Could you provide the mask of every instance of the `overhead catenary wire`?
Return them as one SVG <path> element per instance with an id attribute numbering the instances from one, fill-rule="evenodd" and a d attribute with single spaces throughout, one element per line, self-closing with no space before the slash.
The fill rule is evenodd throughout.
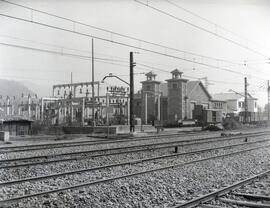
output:
<path id="1" fill-rule="evenodd" d="M 20 45 L 7 43 L 1 42 L 0 41 L 0 45 L 11 47 L 13 47 L 23 49 L 31 50 L 35 51 L 48 53 L 60 55 L 66 56 L 79 58 L 82 59 L 91 59 L 92 57 L 93 56 L 80 55 L 72 53 L 68 53 L 61 51 L 57 51 L 44 49 L 31 47 L 27 46 Z M 129 63 L 126 61 L 119 60 L 113 59 L 103 58 L 99 57 L 94 57 L 94 59 L 99 60 L 115 61 L 116 62 Z"/>
<path id="2" fill-rule="evenodd" d="M 8 46 L 13 47 L 29 50 L 48 53 L 52 54 L 56 54 L 61 56 L 65 56 L 79 58 L 85 60 L 90 60 L 91 58 L 91 56 L 85 56 L 74 54 L 62 52 L 53 51 L 45 49 L 36 48 L 18 45 L 13 44 L 1 43 L 0 41 L 0 45 Z M 161 72 L 170 73 L 170 71 L 147 65 L 148 64 L 143 64 L 143 62 L 137 62 L 138 67 L 137 65 L 136 69 L 146 72 L 149 69 Z M 106 59 L 108 58 L 95 57 L 95 61 L 99 63 L 103 63 L 113 65 L 121 66 L 127 68 L 129 67 L 128 63 L 127 65 L 120 63 L 118 63 L 115 59 Z M 211 80 L 213 82 L 229 84 L 241 84 L 243 83 L 239 83 L 229 82 L 219 81 Z M 200 77 L 197 77 L 185 75 L 185 76 L 189 78 L 197 79 Z M 27 79 L 24 77 L 22 77 L 22 79 Z M 41 80 L 46 80 L 44 79 L 38 79 Z M 144 73 L 140 73 L 138 74 L 142 74 Z M 47 69 L 46 72 L 48 72 Z M 54 72 L 56 71 L 51 71 Z"/>
<path id="3" fill-rule="evenodd" d="M 193 16 L 198 18 L 210 24 L 215 27 L 227 32 L 239 38 L 245 40 L 243 41 L 253 42 L 254 44 L 267 49 L 269 50 L 269 48 L 267 48 L 263 45 L 247 38 L 241 35 L 240 35 L 233 31 L 226 28 L 225 27 L 218 24 L 206 18 L 201 16 L 194 12 L 185 8 L 184 7 L 179 5 L 179 1 L 176 3 L 170 0 L 163 0 L 177 8 L 182 10 L 183 11 L 187 12 L 187 13 L 192 15 Z"/>
<path id="4" fill-rule="evenodd" d="M 170 71 L 160 68 L 151 66 L 144 64 L 138 63 L 137 61 L 137 65 L 145 67 L 157 72 L 171 73 L 170 72 Z M 239 85 L 243 85 L 243 83 L 239 82 L 230 82 L 226 81 L 214 80 L 208 79 L 208 81 L 217 83 L 230 84 L 228 85 L 234 84 Z M 197 77 L 188 75 L 182 75 L 185 77 L 194 79 L 198 80 L 202 78 L 201 77 Z M 253 84 L 252 84 L 254 86 L 258 86 Z"/>
<path id="5" fill-rule="evenodd" d="M 144 3 L 144 2 L 137 0 L 133 0 L 136 2 L 162 14 L 172 18 L 176 20 L 191 26 L 197 29 L 205 32 L 220 38 L 225 40 L 244 49 L 248 50 L 256 54 L 266 58 L 269 58 L 269 56 L 265 54 L 261 53 L 261 52 L 251 48 L 250 47 L 236 41 L 217 33 L 203 27 L 195 24 L 193 23 L 176 16 L 170 13 L 156 7 L 152 6 L 148 3 Z"/>
<path id="6" fill-rule="evenodd" d="M 74 24 L 77 24 L 91 28 L 101 31 L 117 36 L 133 40 L 137 41 L 141 43 L 149 44 L 149 45 L 161 47 L 161 48 L 170 50 L 180 52 L 184 54 L 189 54 L 191 55 L 200 57 L 217 61 L 225 62 L 238 65 L 238 64 L 242 64 L 241 63 L 228 60 L 219 58 L 215 58 L 213 57 L 200 54 L 183 50 L 178 49 L 173 47 L 171 47 L 157 43 L 138 38 L 128 35 L 116 32 L 106 29 L 92 25 L 84 23 L 83 22 L 64 17 L 54 14 L 43 11 L 19 4 L 5 0 L 1 0 L 2 2 L 27 9 L 31 11 L 32 12 L 37 12 L 43 14 L 70 22 Z M 76 29 L 74 28 L 73 28 L 74 30 Z"/>
<path id="7" fill-rule="evenodd" d="M 202 63 L 197 61 L 191 60 L 177 56 L 149 49 L 138 46 L 133 45 L 126 43 L 105 38 L 93 35 L 67 29 L 47 24 L 35 21 L 8 15 L 4 14 L 0 14 L 0 16 L 26 22 L 54 29 L 72 33 L 83 36 L 92 38 L 106 42 L 107 42 L 119 45 L 138 50 L 140 50 L 159 55 L 164 56 L 175 59 L 182 60 L 187 62 L 194 63 L 211 68 L 215 68 L 221 70 L 234 73 L 240 75 L 247 75 L 253 77 L 258 77 L 256 78 L 261 79 L 265 79 L 257 76 L 246 74 L 240 72 L 225 68 L 215 66 L 210 64 Z"/>

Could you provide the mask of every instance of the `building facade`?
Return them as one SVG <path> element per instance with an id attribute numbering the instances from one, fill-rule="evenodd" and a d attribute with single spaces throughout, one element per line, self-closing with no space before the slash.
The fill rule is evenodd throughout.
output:
<path id="1" fill-rule="evenodd" d="M 176 123 L 180 120 L 187 119 L 193 119 L 193 111 L 196 105 L 202 105 L 205 109 L 209 109 L 211 106 L 211 96 L 206 89 L 203 84 L 199 81 L 190 81 L 181 77 L 183 73 L 177 69 L 176 69 L 171 72 L 172 77 L 164 83 L 156 80 L 157 75 L 152 72 L 146 73 L 146 80 L 142 82 L 142 87 L 140 91 L 135 95 L 135 116 L 141 118 L 143 124 L 148 124 L 153 123 L 154 120 L 160 120 L 169 123 Z"/>

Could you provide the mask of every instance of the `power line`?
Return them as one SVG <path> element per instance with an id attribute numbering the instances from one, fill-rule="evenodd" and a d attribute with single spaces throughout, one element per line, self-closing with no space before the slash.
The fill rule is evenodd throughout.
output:
<path id="1" fill-rule="evenodd" d="M 267 49 L 269 48 L 267 48 L 261 44 L 258 43 L 234 32 L 234 31 L 228 29 L 210 20 L 199 15 L 194 12 L 187 9 L 183 7 L 178 4 L 175 3 L 170 0 L 163 0 L 174 6 L 200 19 L 212 25 L 217 28 L 221 28 L 220 29 L 229 33 L 237 37 L 249 42 L 252 42 L 257 45 L 261 47 L 263 47 Z"/>
<path id="2" fill-rule="evenodd" d="M 46 27 L 54 29 L 72 33 L 83 36 L 92 38 L 103 41 L 127 47 L 152 53 L 176 59 L 181 60 L 192 63 L 194 63 L 211 68 L 213 68 L 225 71 L 234 73 L 240 75 L 257 77 L 259 79 L 263 79 L 263 78 L 248 74 L 246 74 L 232 70 L 226 68 L 218 67 L 213 65 L 202 63 L 197 61 L 191 60 L 177 56 L 164 53 L 141 47 L 132 45 L 125 43 L 108 39 L 97 36 L 67 29 L 51 25 L 39 22 L 33 20 L 29 20 L 22 18 L 12 16 L 4 14 L 0 14 L 0 16 L 30 23 Z"/>
<path id="3" fill-rule="evenodd" d="M 152 71 L 157 71 L 166 73 L 170 73 L 170 71 L 163 69 L 147 65 L 146 64 L 142 64 L 137 62 L 136 64 L 142 66 L 146 67 L 147 68 L 154 70 Z M 213 80 L 209 80 L 207 81 L 218 83 L 228 84 L 232 84 L 243 85 L 243 83 L 237 82 L 231 82 L 221 81 Z M 200 79 L 201 77 L 190 76 L 188 75 L 184 75 L 184 77 L 195 79 Z"/>
<path id="4" fill-rule="evenodd" d="M 87 60 L 92 58 L 91 56 L 87 56 L 81 55 L 70 53 L 60 52 L 51 50 L 36 48 L 25 46 L 13 44 L 0 42 L 0 45 L 11 47 L 13 47 L 23 49 L 35 51 L 48 53 L 60 55 L 65 56 L 73 57 L 83 59 L 87 59 Z M 98 57 L 93 58 L 96 60 L 111 61 L 126 63 L 129 63 L 126 61 L 111 59 L 104 58 Z"/>
<path id="5" fill-rule="evenodd" d="M 8 46 L 13 47 L 30 50 L 41 52 L 50 53 L 59 55 L 63 56 L 64 55 L 82 59 L 87 60 L 91 59 L 91 56 L 83 56 L 74 54 L 66 53 L 59 52 L 36 48 L 24 46 L 16 45 L 12 44 L 2 43 L 0 41 L 0 45 Z M 122 66 L 126 68 L 130 67 L 129 66 L 129 65 L 120 64 L 118 63 L 114 63 L 115 60 L 114 59 L 110 59 L 95 57 L 96 62 L 108 64 L 113 65 Z M 170 71 L 147 65 L 145 64 L 137 63 L 138 66 L 135 68 L 143 71 L 147 71 L 147 69 L 141 67 L 143 67 L 153 69 L 156 71 L 168 73 L 170 73 Z M 238 84 L 242 85 L 242 83 L 231 82 L 219 81 L 213 80 L 209 80 L 209 81 L 218 83 L 229 84 Z M 199 79 L 199 77 L 197 77 L 185 75 L 185 77 L 196 79 Z M 21 79 L 32 79 L 34 78 L 18 77 Z M 41 80 L 47 80 L 49 79 L 44 79 L 36 78 L 34 79 Z M 56 81 L 61 81 L 59 80 L 53 80 Z M 10 77 L 15 77 L 13 76 L 8 76 Z M 8 77 L 7 76 L 3 76 L 6 77 Z"/>
<path id="6" fill-rule="evenodd" d="M 86 53 L 90 54 L 91 52 L 92 51 L 86 50 L 81 50 L 68 47 L 65 47 L 61 45 L 52 44 L 48 43 L 38 42 L 40 41 L 35 41 L 27 39 L 20 38 L 12 36 L 4 35 L 0 35 L 0 37 L 8 38 L 10 39 L 23 41 L 31 43 L 38 44 L 55 48 L 57 48 L 61 51 L 65 50 L 74 51 L 85 53 Z M 109 57 L 123 60 L 127 60 L 126 62 L 129 63 L 128 61 L 127 58 L 120 57 L 102 53 L 95 53 L 97 54 Z"/>
<path id="7" fill-rule="evenodd" d="M 114 35 L 132 40 L 138 41 L 138 42 L 160 47 L 164 49 L 166 49 L 183 53 L 184 54 L 189 54 L 194 56 L 198 56 L 198 57 L 210 59 L 216 61 L 225 62 L 238 65 L 239 63 L 223 59 L 216 58 L 199 54 L 182 50 L 175 48 L 166 46 L 158 43 L 152 42 L 142 39 L 137 38 L 127 35 L 119 33 L 113 31 L 98 27 L 75 20 L 57 15 L 39 10 L 26 6 L 11 2 L 10 2 L 6 0 L 0 0 L 5 3 L 6 3 L 20 7 L 30 10 L 32 12 L 34 11 L 43 14 L 60 19 L 71 22 L 74 24 L 78 24 L 84 26 L 85 26 L 101 31 Z M 75 31 L 75 27 L 74 25 L 74 29 Z"/>
<path id="8" fill-rule="evenodd" d="M 269 56 L 266 55 L 243 44 L 231 39 L 224 36 L 211 31 L 203 27 L 197 25 L 188 21 L 178 17 L 163 10 L 157 8 L 148 4 L 142 2 L 138 0 L 133 0 L 136 2 L 140 4 L 150 8 L 160 13 L 170 17 L 178 21 L 182 22 L 200 30 L 201 30 L 210 34 L 218 37 L 234 44 L 240 47 L 250 51 L 261 56 L 268 58 Z"/>

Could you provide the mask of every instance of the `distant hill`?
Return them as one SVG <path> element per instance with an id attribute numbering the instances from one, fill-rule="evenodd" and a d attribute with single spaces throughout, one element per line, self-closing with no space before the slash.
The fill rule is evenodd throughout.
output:
<path id="1" fill-rule="evenodd" d="M 4 99 L 7 96 L 13 97 L 14 96 L 17 98 L 15 99 L 20 99 L 22 94 L 27 95 L 30 93 L 32 95 L 36 94 L 27 87 L 23 84 L 17 81 L 12 80 L 0 79 L 0 94 Z"/>

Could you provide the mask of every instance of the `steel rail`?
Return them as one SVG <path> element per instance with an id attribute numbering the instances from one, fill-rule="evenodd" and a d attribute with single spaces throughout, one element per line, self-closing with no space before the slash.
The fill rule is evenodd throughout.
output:
<path id="1" fill-rule="evenodd" d="M 104 144 L 123 143 L 133 141 L 139 141 L 146 140 L 144 141 L 155 139 L 161 139 L 166 138 L 171 136 L 176 137 L 181 137 L 199 135 L 202 135 L 201 131 L 200 134 L 199 133 L 187 134 L 167 134 L 151 136 L 146 136 L 138 138 L 124 139 L 111 140 L 109 139 L 103 139 L 103 141 L 98 140 L 90 141 L 84 141 L 70 142 L 54 143 L 44 144 L 30 145 L 18 146 L 0 147 L 0 150 L 3 149 L 6 151 L 0 151 L 0 155 L 2 153 L 7 153 L 24 151 L 35 150 L 48 149 L 55 145 L 55 146 L 57 146 L 52 148 L 72 147 L 84 145 L 87 145 L 89 142 L 89 146 L 94 145 L 100 144 Z M 20 150 L 16 150 L 8 151 L 8 149 L 17 149 L 15 148 Z M 18 148 L 29 148 L 27 149 L 20 149 Z M 206 135 L 210 133 L 203 133 L 204 136 L 204 134 Z M 41 147 L 39 148 L 31 148 L 33 147 Z M 60 146 L 63 145 L 65 146 Z"/>
<path id="2" fill-rule="evenodd" d="M 51 148 L 51 146 L 60 146 L 62 147 L 66 145 L 79 144 L 90 143 L 99 142 L 103 141 L 101 142 L 109 141 L 106 139 L 100 139 L 96 140 L 86 141 L 68 142 L 52 143 L 47 143 L 31 145 L 27 145 L 9 146 L 4 146 L 0 147 L 0 153 L 14 152 L 18 151 L 22 151 L 35 150 L 34 146 L 35 148 L 36 146 L 38 151 L 40 149 L 37 147 Z M 14 149 L 16 150 L 13 150 Z M 5 151 L 2 151 L 3 150 Z"/>
<path id="3" fill-rule="evenodd" d="M 65 162 L 72 161 L 76 160 L 76 161 L 90 158 L 92 159 L 98 157 L 104 157 L 108 156 L 126 154 L 142 152 L 147 150 L 149 151 L 163 149 L 174 147 L 176 146 L 168 145 L 166 146 L 156 147 L 146 148 L 148 149 L 131 150 L 122 152 L 108 153 L 104 153 L 87 156 L 83 156 L 74 158 L 69 158 L 54 160 L 47 161 L 43 161 L 28 163 L 19 164 L 11 165 L 0 166 L 0 170 L 13 168 L 26 167 L 34 166 L 39 165 L 43 165 L 47 164 Z M 191 143 L 187 144 L 177 145 L 179 147 L 190 146 L 195 144 L 212 143 L 217 141 L 202 141 L 204 142 L 196 143 Z M 243 138 L 228 138 L 225 140 L 232 140 L 241 139 Z M 264 140 L 262 140 L 256 142 L 261 142 L 268 141 L 268 139 Z"/>
<path id="4" fill-rule="evenodd" d="M 202 138 L 190 140 L 186 140 L 167 142 L 161 142 L 153 144 L 136 145 L 112 148 L 96 149 L 94 150 L 80 151 L 65 153 L 54 154 L 28 157 L 5 159 L 0 160 L 0 164 L 12 162 L 16 162 L 21 161 L 39 159 L 45 159 L 62 156 L 67 156 L 84 154 L 88 154 L 98 152 L 106 151 L 123 150 L 138 148 L 147 148 L 142 151 L 156 149 L 158 148 L 153 146 L 161 145 L 165 145 L 170 144 L 174 146 L 183 146 L 198 144 L 207 143 L 211 143 L 219 141 L 224 141 L 240 139 L 246 138 L 248 135 L 237 135 L 239 136 L 227 137 L 216 137 Z M 253 137 L 269 135 L 269 133 L 262 133 L 258 134 L 254 134 L 250 135 L 249 136 L 249 137 Z M 181 144 L 184 142 L 190 142 L 187 144 Z M 4 166 L 0 166 L 0 170 L 2 167 L 6 167 Z M 131 152 L 133 150 L 131 150 L 127 152 Z M 207 141 L 209 140 L 214 140 L 212 141 Z M 194 141 L 198 141 L 199 142 L 194 142 Z M 175 144 L 179 144 L 181 145 L 177 145 Z M 136 150 L 134 151 L 138 151 L 140 150 Z M 47 161 L 45 162 L 49 162 L 51 161 Z M 72 158 L 75 159 L 76 161 L 76 158 Z"/>
<path id="5" fill-rule="evenodd" d="M 205 133 L 199 132 L 201 133 L 182 134 L 184 133 L 171 134 L 167 134 L 150 136 L 146 136 L 135 139 L 134 138 L 130 139 L 119 139 L 111 141 L 108 139 L 104 139 L 103 141 L 95 140 L 98 142 L 88 141 L 68 142 L 48 144 L 27 145 L 22 146 L 18 146 L 0 147 L 0 150 L 3 149 L 6 151 L 0 151 L 0 154 L 16 152 L 20 152 L 34 150 L 50 149 L 51 147 L 49 146 L 56 146 L 52 148 L 55 148 L 72 147 L 85 145 L 90 146 L 101 144 L 105 144 L 122 143 L 133 141 L 145 141 L 154 139 L 157 140 L 162 139 L 173 136 L 173 138 L 181 137 L 186 137 L 198 135 L 209 135 L 209 132 Z M 265 133 L 269 132 L 270 134 L 270 131 L 262 131 L 257 132 L 253 132 L 242 134 L 243 135 L 251 135 L 259 133 Z M 27 148 L 29 149 L 22 149 L 9 151 L 8 149 L 15 149 L 18 148 Z M 28 148 L 29 147 L 41 147 L 39 148 Z M 212 137 L 218 137 L 216 136 L 212 135 L 214 136 Z M 210 137 L 206 137 L 204 138 L 208 138 Z M 60 146 L 63 145 L 65 146 Z"/>
<path id="6" fill-rule="evenodd" d="M 200 197 L 198 197 L 189 201 L 185 203 L 174 206 L 172 207 L 175 208 L 189 208 L 201 205 L 206 202 L 216 199 L 216 198 L 224 195 L 234 190 L 250 183 L 257 179 L 265 176 L 269 174 L 270 174 L 270 170 L 268 170 L 261 173 L 248 178 L 232 184 L 232 185 L 225 187 L 213 192 Z"/>
<path id="7" fill-rule="evenodd" d="M 196 132 L 186 133 L 180 132 L 182 133 L 163 134 L 147 136 L 143 136 L 139 138 L 134 138 L 114 139 L 115 140 L 109 139 L 105 139 L 95 140 L 95 141 L 99 142 L 92 145 L 101 144 L 120 143 L 125 142 L 136 141 L 156 139 L 161 139 L 173 136 L 173 138 L 178 136 L 181 137 L 199 135 L 209 135 L 209 132 Z M 44 149 L 48 149 L 45 147 L 49 146 L 60 145 L 65 145 L 76 144 L 71 146 L 73 147 L 77 144 L 85 144 L 93 142 L 93 140 L 91 141 L 87 141 L 67 142 L 62 142 L 54 143 L 42 144 L 28 145 L 10 146 L 0 147 L 0 150 L 14 149 L 23 148 L 29 148 L 25 150 L 36 150 L 33 147 L 44 147 Z M 270 131 L 258 131 L 256 132 L 248 132 L 241 134 L 244 135 L 248 135 L 260 133 L 265 133 L 270 132 Z M 1 153 L 5 153 L 8 151 L 2 151 L 4 152 L 0 152 Z M 17 150 L 15 150 L 11 152 L 15 152 Z M 24 151 L 24 150 L 18 150 L 20 151 Z M 62 146 L 59 147 L 60 149 Z M 59 148 L 57 147 L 55 147 L 55 148 Z M 29 149 L 32 148 L 34 149 Z M 36 149 L 39 150 L 41 149 Z"/>
<path id="8" fill-rule="evenodd" d="M 262 146 L 239 151 L 227 154 L 223 154 L 218 156 L 209 157 L 201 159 L 183 163 L 181 163 L 173 165 L 168 165 L 163 167 L 157 168 L 153 168 L 149 170 L 136 172 L 135 173 L 127 174 L 122 176 L 112 177 L 104 179 L 102 179 L 90 182 L 82 183 L 71 186 L 64 187 L 47 191 L 20 196 L 2 200 L 0 201 L 0 205 L 6 205 L 7 203 L 16 202 L 25 199 L 42 196 L 54 193 L 62 192 L 63 191 L 72 190 L 84 187 L 110 182 L 121 179 L 131 178 L 132 177 L 146 174 L 150 173 L 169 169 L 173 168 L 177 168 L 185 166 L 210 160 L 215 159 L 217 159 L 237 155 L 251 151 L 265 148 L 270 146 L 270 145 L 265 145 L 267 146 Z"/>
<path id="9" fill-rule="evenodd" d="M 3 186 L 20 183 L 34 181 L 45 179 L 53 178 L 62 176 L 87 172 L 109 168 L 120 166 L 128 165 L 132 164 L 136 164 L 150 161 L 175 157 L 182 156 L 190 155 L 218 150 L 223 149 L 229 149 L 235 147 L 248 145 L 266 142 L 269 142 L 269 139 L 266 140 L 250 142 L 246 142 L 232 145 L 226 145 L 218 147 L 210 148 L 206 148 L 198 150 L 187 152 L 171 154 L 160 156 L 155 157 L 151 157 L 143 159 L 127 161 L 128 162 L 117 163 L 89 168 L 82 169 L 71 171 L 42 176 L 24 178 L 16 180 L 0 182 L 0 187 Z"/>

